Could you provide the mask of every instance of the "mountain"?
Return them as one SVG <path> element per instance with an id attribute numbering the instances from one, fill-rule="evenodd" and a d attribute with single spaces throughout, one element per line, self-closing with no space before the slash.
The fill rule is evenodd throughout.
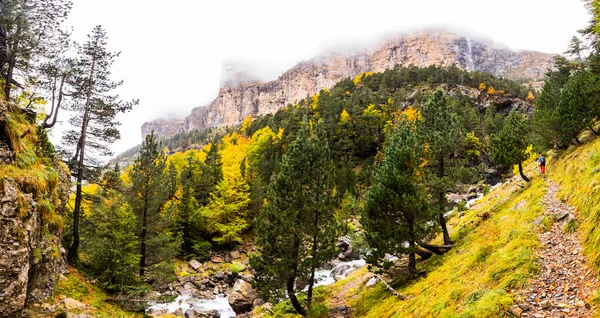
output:
<path id="1" fill-rule="evenodd" d="M 353 53 L 329 53 L 299 63 L 275 80 L 265 83 L 252 82 L 252 76 L 228 70 L 229 77 L 222 81 L 217 98 L 210 104 L 192 109 L 191 114 L 183 120 L 160 119 L 145 123 L 142 127 L 143 137 L 153 130 L 163 139 L 181 133 L 213 127 L 233 126 L 239 124 L 249 115 L 258 116 L 272 113 L 289 104 L 293 104 L 306 97 L 317 93 L 324 88 L 330 88 L 336 83 L 348 77 L 354 77 L 365 72 L 381 72 L 396 65 L 405 66 L 413 65 L 423 67 L 434 65 L 446 66 L 455 65 L 463 69 L 490 73 L 500 77 L 528 81 L 541 81 L 545 73 L 553 64 L 553 55 L 531 51 L 514 51 L 485 40 L 480 40 L 445 31 L 427 30 L 397 36 L 386 41 L 373 50 Z"/>

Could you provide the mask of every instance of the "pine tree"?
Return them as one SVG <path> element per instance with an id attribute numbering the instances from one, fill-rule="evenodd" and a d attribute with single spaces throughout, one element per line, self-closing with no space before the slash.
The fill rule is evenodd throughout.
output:
<path id="1" fill-rule="evenodd" d="M 512 110 L 509 114 L 502 129 L 496 134 L 490 136 L 491 155 L 494 163 L 501 165 L 510 166 L 517 164 L 519 168 L 519 172 L 523 180 L 527 182 L 531 180 L 523 173 L 522 162 L 527 159 L 527 146 L 526 137 L 529 131 L 528 122 L 524 116 L 516 110 Z"/>
<path id="2" fill-rule="evenodd" d="M 60 24 L 67 18 L 72 6 L 71 1 L 65 0 L 1 0 L 0 5 L 0 76 L 4 79 L 3 88 L 4 95 L 9 99 L 13 85 L 23 87 L 16 80 L 17 71 L 26 78 L 33 75 L 33 71 L 41 63 L 50 58 L 64 47 L 69 35 L 60 30 Z"/>
<path id="3" fill-rule="evenodd" d="M 140 153 L 129 173 L 131 184 L 128 195 L 128 203 L 132 208 L 137 220 L 137 229 L 136 234 L 140 241 L 139 248 L 140 259 L 139 266 L 139 275 L 143 277 L 147 274 L 153 275 L 151 268 L 172 259 L 177 255 L 179 243 L 175 241 L 168 230 L 171 225 L 169 216 L 161 215 L 162 209 L 168 198 L 168 187 L 165 186 L 167 182 L 165 175 L 166 159 L 161 143 L 152 132 L 144 141 L 140 149 Z"/>
<path id="4" fill-rule="evenodd" d="M 383 154 L 383 160 L 376 170 L 373 185 L 366 195 L 366 201 L 361 220 L 365 230 L 365 235 L 371 249 L 371 253 L 367 259 L 370 263 L 380 265 L 384 260 L 385 254 L 398 255 L 406 252 L 409 256 L 409 269 L 412 273 L 416 273 L 416 244 L 430 233 L 433 228 L 427 224 L 436 218 L 437 212 L 429 207 L 427 200 L 427 193 L 424 183 L 424 165 L 427 160 L 427 147 L 416 131 L 412 127 L 411 123 L 401 122 L 399 126 L 393 129 L 388 137 Z M 408 241 L 408 246 L 404 245 Z"/>
<path id="5" fill-rule="evenodd" d="M 93 183 L 97 177 L 93 172 L 99 168 L 98 160 L 89 154 L 90 150 L 98 156 L 112 155 L 109 146 L 121 137 L 117 127 L 120 123 L 116 119 L 116 114 L 129 111 L 138 101 L 124 102 L 119 100 L 117 95 L 109 95 L 123 82 L 114 82 L 110 80 L 110 69 L 114 60 L 119 54 L 108 52 L 106 47 L 107 43 L 106 32 L 98 25 L 89 36 L 89 40 L 79 49 L 79 55 L 74 76 L 74 90 L 70 95 L 73 100 L 71 110 L 74 114 L 68 122 L 77 129 L 66 131 L 62 142 L 68 147 L 75 147 L 68 150 L 66 156 L 73 158 L 68 163 L 72 173 L 76 180 L 76 195 L 73 213 L 73 240 L 68 253 L 68 260 L 72 265 L 75 261 L 80 242 L 79 233 L 79 221 L 82 199 L 82 184 L 83 180 Z"/>
<path id="6" fill-rule="evenodd" d="M 252 266 L 257 270 L 255 282 L 266 296 L 277 296 L 284 287 L 296 311 L 302 315 L 306 315 L 307 309 L 301 305 L 296 296 L 296 284 L 300 281 L 306 281 L 308 286 L 307 306 L 310 310 L 316 269 L 331 259 L 335 253 L 334 244 L 338 231 L 333 212 L 334 170 L 327 139 L 321 122 L 315 134 L 305 120 L 297 132 L 295 140 L 291 143 L 281 162 L 279 170 L 267 191 L 267 204 L 260 212 L 256 219 L 258 234 L 256 242 L 260 255 L 251 259 Z"/>
<path id="7" fill-rule="evenodd" d="M 459 181 L 456 174 L 449 172 L 453 169 L 462 165 L 454 155 L 456 148 L 462 141 L 464 134 L 460 122 L 447 99 L 439 89 L 431 96 L 427 102 L 420 107 L 420 111 L 422 116 L 422 122 L 418 123 L 419 132 L 425 139 L 430 149 L 428 153 L 429 159 L 427 164 L 428 172 L 427 182 L 431 192 L 431 195 L 436 203 L 438 215 L 438 220 L 443 232 L 444 244 L 448 245 L 452 244 L 446 224 L 446 220 L 444 214 L 448 205 L 446 195 L 447 191 Z"/>

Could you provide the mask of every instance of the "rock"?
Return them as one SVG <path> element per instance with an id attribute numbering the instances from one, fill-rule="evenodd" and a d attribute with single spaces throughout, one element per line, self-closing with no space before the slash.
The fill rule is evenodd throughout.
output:
<path id="1" fill-rule="evenodd" d="M 224 259 L 223 258 L 219 256 L 214 255 L 211 257 L 211 261 L 214 263 L 223 263 L 224 261 Z"/>
<path id="2" fill-rule="evenodd" d="M 271 312 L 272 313 L 274 308 L 272 304 L 268 302 L 263 305 L 262 304 L 262 309 L 268 312 Z"/>
<path id="3" fill-rule="evenodd" d="M 253 308 L 261 306 L 266 303 L 263 301 L 265 300 L 263 300 L 259 298 L 260 299 L 255 299 L 253 302 Z"/>
<path id="4" fill-rule="evenodd" d="M 64 304 L 66 309 L 69 310 L 77 309 L 81 310 L 86 308 L 88 306 L 87 305 L 76 300 L 72 298 L 65 298 L 63 301 Z"/>
<path id="5" fill-rule="evenodd" d="M 189 318 L 195 318 L 196 316 L 196 312 L 192 309 L 187 309 L 184 314 L 184 317 Z"/>
<path id="6" fill-rule="evenodd" d="M 370 287 L 375 285 L 377 283 L 377 279 L 376 277 L 372 277 L 368 282 L 367 280 L 366 287 Z"/>
<path id="7" fill-rule="evenodd" d="M 61 226 L 49 226 L 46 220 L 42 220 L 42 211 L 34 196 L 34 190 L 29 186 L 21 188 L 15 180 L 3 175 L 3 180 L 0 190 L 0 310 L 0 316 L 12 316 L 21 311 L 27 302 L 37 302 L 51 296 L 59 275 L 68 271 L 66 265 L 64 254 L 60 252 L 61 240 L 63 230 Z M 54 167 L 58 175 L 58 182 L 54 185 L 49 185 L 49 189 L 40 191 L 39 196 L 47 198 L 54 206 L 56 215 L 66 215 L 65 205 L 68 201 L 69 195 L 69 182 L 67 173 L 56 163 Z M 0 101 L 0 122 L 4 121 L 4 104 Z M 1 162 L 0 157 L 0 166 L 5 164 Z"/>
<path id="8" fill-rule="evenodd" d="M 236 250 L 237 251 L 232 251 L 229 253 L 230 257 L 234 260 L 239 259 L 241 257 L 240 252 Z"/>
<path id="9" fill-rule="evenodd" d="M 243 280 L 238 279 L 235 284 L 229 295 L 229 303 L 236 314 L 241 314 L 250 311 L 252 308 L 254 300 L 258 299 L 258 294 L 252 287 L 249 283 Z"/>
<path id="10" fill-rule="evenodd" d="M 521 303 L 517 305 L 524 311 L 528 311 L 531 310 L 531 306 L 525 303 Z"/>
<path id="11" fill-rule="evenodd" d="M 222 271 L 218 271 L 215 275 L 216 278 L 220 280 L 223 280 L 225 277 L 225 273 Z"/>
<path id="12" fill-rule="evenodd" d="M 196 317 L 199 318 L 220 318 L 220 315 L 218 311 L 216 310 L 210 310 L 208 311 L 201 311 L 196 313 Z"/>
<path id="13" fill-rule="evenodd" d="M 241 279 L 242 279 L 248 282 L 251 282 L 253 278 L 253 275 L 249 273 L 244 273 L 239 275 Z"/>
<path id="14" fill-rule="evenodd" d="M 346 278 L 346 277 L 357 268 L 350 264 L 340 264 L 333 269 L 330 274 L 335 280 L 336 281 Z"/>
<path id="15" fill-rule="evenodd" d="M 548 300 L 544 300 L 539 303 L 539 305 L 540 305 L 542 309 L 546 309 L 550 307 L 551 304 L 550 303 Z"/>
<path id="16" fill-rule="evenodd" d="M 218 286 L 215 286 L 213 290 L 213 292 L 216 296 L 217 295 L 220 293 Z"/>
<path id="17" fill-rule="evenodd" d="M 461 202 L 463 199 L 464 198 L 460 195 L 455 193 L 451 193 L 447 195 L 447 200 L 451 202 L 453 202 L 457 204 Z"/>
<path id="18" fill-rule="evenodd" d="M 195 271 L 199 271 L 199 270 L 201 267 L 201 263 L 194 259 L 190 261 L 189 264 Z"/>
<path id="19" fill-rule="evenodd" d="M 95 318 L 92 315 L 83 313 L 78 314 L 76 313 L 72 313 L 68 312 L 66 316 L 68 318 Z"/>
<path id="20" fill-rule="evenodd" d="M 450 65 L 454 64 L 460 68 L 490 73 L 506 78 L 543 80 L 546 70 L 553 68 L 553 55 L 528 51 L 519 52 L 498 48 L 484 41 L 479 41 L 446 31 L 420 31 L 396 36 L 372 48 L 369 54 L 348 55 L 344 53 L 338 53 L 321 56 L 299 63 L 274 80 L 264 84 L 235 65 L 228 64 L 223 75 L 223 79 L 216 99 L 207 105 L 195 108 L 191 112 L 184 120 L 157 120 L 145 123 L 142 127 L 143 138 L 154 130 L 160 140 L 171 137 L 180 133 L 214 127 L 234 126 L 240 124 L 245 117 L 272 114 L 289 104 L 295 104 L 309 95 L 317 94 L 323 87 L 328 89 L 345 78 L 352 78 L 364 72 L 382 72 L 395 65 L 425 67 L 432 65 Z M 473 64 L 466 63 L 465 56 L 472 57 Z M 498 100 L 494 104 L 507 105 L 506 101 Z M 472 94 L 480 94 L 476 88 Z"/>
<path id="21" fill-rule="evenodd" d="M 173 311 L 173 315 L 180 317 L 184 316 L 184 312 L 182 308 L 178 308 L 174 313 Z"/>
<path id="22" fill-rule="evenodd" d="M 522 310 L 518 305 L 514 305 L 510 307 L 510 312 L 515 315 L 515 316 L 520 317 L 523 312 L 523 308 Z"/>

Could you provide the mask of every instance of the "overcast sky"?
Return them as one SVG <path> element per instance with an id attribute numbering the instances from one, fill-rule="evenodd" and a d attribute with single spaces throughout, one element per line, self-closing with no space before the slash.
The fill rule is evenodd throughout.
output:
<path id="1" fill-rule="evenodd" d="M 345 0 L 341 1 L 313 0 L 294 1 L 272 0 L 257 1 L 241 0 L 171 0 L 167 1 L 147 0 L 73 0 L 74 5 L 67 25 L 74 28 L 74 40 L 83 42 L 93 27 L 100 24 L 108 31 L 110 49 L 123 52 L 113 67 L 114 79 L 124 79 L 124 85 L 117 91 L 125 99 L 140 98 L 140 105 L 130 113 L 120 117 L 122 139 L 112 147 L 116 154 L 142 142 L 140 128 L 143 123 L 152 119 L 173 117 L 184 118 L 193 107 L 207 104 L 217 96 L 222 67 L 228 60 L 250 65 L 270 80 L 275 78 L 298 62 L 340 45 L 377 39 L 386 34 L 422 27 L 445 27 L 469 32 L 516 49 L 526 49 L 552 53 L 563 53 L 572 35 L 587 24 L 588 16 L 582 2 L 577 0 L 506 0 L 502 1 L 440 0 Z"/>

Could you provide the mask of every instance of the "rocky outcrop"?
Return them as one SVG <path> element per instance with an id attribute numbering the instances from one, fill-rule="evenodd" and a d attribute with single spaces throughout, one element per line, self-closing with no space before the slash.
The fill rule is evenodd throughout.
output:
<path id="1" fill-rule="evenodd" d="M 228 299 L 231 306 L 234 311 L 238 314 L 244 313 L 250 311 L 252 308 L 255 300 L 258 299 L 258 293 L 252 288 L 251 284 L 239 278 L 236 282 L 230 294 Z"/>
<path id="2" fill-rule="evenodd" d="M 64 261 L 64 254 L 60 247 L 60 239 L 62 235 L 62 228 L 49 224 L 43 217 L 45 213 L 42 206 L 36 202 L 36 198 L 33 193 L 22 191 L 13 179 L 5 179 L 0 190 L 0 313 L 12 313 L 20 311 L 29 301 L 38 301 L 51 295 L 57 275 L 66 271 L 66 265 Z M 60 178 L 57 188 L 49 193 L 49 202 L 57 203 L 55 208 L 60 209 L 68 200 L 68 179 L 65 171 L 57 165 L 56 169 Z"/>
<path id="3" fill-rule="evenodd" d="M 412 65 L 423 67 L 434 65 L 446 66 L 455 65 L 465 70 L 487 72 L 498 76 L 517 79 L 541 80 L 547 70 L 552 67 L 553 55 L 529 51 L 513 51 L 486 41 L 476 40 L 453 33 L 441 31 L 422 31 L 414 33 L 401 35 L 387 41 L 373 50 L 353 53 L 329 53 L 298 64 L 273 81 L 265 83 L 251 83 L 246 77 L 240 80 L 224 80 L 216 99 L 208 105 L 195 108 L 185 120 L 157 120 L 144 124 L 141 131 L 144 136 L 154 130 L 162 138 L 168 138 L 179 132 L 187 132 L 212 127 L 233 126 L 239 124 L 249 115 L 258 116 L 272 113 L 289 104 L 293 104 L 310 95 L 317 94 L 322 88 L 330 88 L 344 78 L 353 77 L 365 72 L 381 72 L 396 65 L 407 66 Z"/>

